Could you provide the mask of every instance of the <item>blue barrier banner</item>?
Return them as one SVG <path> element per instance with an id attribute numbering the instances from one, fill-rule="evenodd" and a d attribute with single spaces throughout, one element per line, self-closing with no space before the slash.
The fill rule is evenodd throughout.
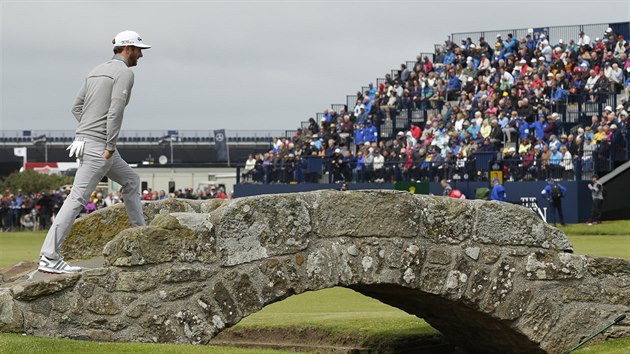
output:
<path id="1" fill-rule="evenodd" d="M 507 202 L 520 205 L 531 210 L 544 220 L 549 218 L 549 203 L 542 193 L 548 182 L 542 181 L 534 181 L 532 182 L 507 182 L 503 185 L 506 189 Z M 586 186 L 588 182 L 578 181 L 561 181 L 562 186 L 567 189 L 566 197 L 562 201 L 563 214 L 566 223 L 576 223 L 588 220 L 591 208 L 591 201 L 590 192 Z M 304 192 L 329 189 L 340 190 L 341 184 L 311 183 L 302 184 L 238 184 L 234 186 L 234 197 L 244 197 L 265 194 L 288 193 Z M 477 190 L 481 188 L 489 188 L 489 182 L 460 182 L 451 182 L 452 188 L 460 190 L 468 199 L 475 199 Z M 348 183 L 349 190 L 362 190 L 366 189 L 379 190 L 391 190 L 395 189 L 394 183 Z M 430 195 L 442 196 L 443 190 L 439 182 L 430 182 L 428 186 Z"/>

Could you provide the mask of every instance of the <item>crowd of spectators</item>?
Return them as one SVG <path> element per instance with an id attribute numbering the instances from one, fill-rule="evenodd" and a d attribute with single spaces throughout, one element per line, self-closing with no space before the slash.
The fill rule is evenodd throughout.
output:
<path id="1" fill-rule="evenodd" d="M 55 216 L 63 204 L 70 192 L 70 187 L 63 187 L 57 190 L 51 190 L 47 192 L 28 194 L 23 193 L 19 189 L 16 193 L 7 188 L 4 193 L 0 193 L 0 231 L 6 232 L 11 231 L 31 230 L 29 231 L 45 230 L 49 228 Z M 114 204 L 122 202 L 122 193 L 113 193 L 105 194 L 94 191 L 81 214 L 82 216 Z"/>
<path id="2" fill-rule="evenodd" d="M 312 157 L 319 157 L 329 181 L 386 182 L 450 178 L 456 174 L 483 177 L 478 171 L 479 156 L 485 152 L 501 159 L 506 179 L 518 180 L 582 178 L 577 175 L 597 169 L 601 175 L 610 169 L 616 154 L 625 148 L 629 108 L 627 96 L 615 107 L 606 106 L 610 95 L 630 95 L 630 44 L 609 27 L 602 35 L 593 40 L 582 31 L 577 38 L 551 43 L 545 35 L 516 38 L 510 33 L 498 34 L 492 43 L 482 37 L 475 42 L 470 37 L 458 44 L 448 41 L 435 54 L 433 60 L 427 56 L 418 56 L 413 68 L 401 63 L 400 70 L 377 85 L 370 83 L 366 92 L 359 92 L 356 106 L 348 112 L 343 109 L 337 112 L 326 108 L 320 121 L 310 117 L 308 127 L 300 127 L 292 138 L 276 138 L 269 152 L 249 157 L 241 176 L 244 182 L 269 183 L 300 183 L 317 181 L 317 164 L 312 162 Z M 567 124 L 565 118 L 566 108 L 593 105 L 599 108 L 589 123 Z M 398 116 L 408 122 L 390 135 L 381 133 L 384 125 L 391 126 Z M 414 119 L 412 113 L 419 110 L 426 113 L 426 120 Z"/>
<path id="3" fill-rule="evenodd" d="M 70 192 L 70 187 L 63 187 L 58 190 L 52 190 L 40 193 L 26 194 L 19 190 L 15 193 L 9 189 L 0 194 L 0 232 L 20 231 L 27 230 L 32 231 L 45 230 L 49 228 L 55 216 L 63 204 Z M 195 191 L 191 188 L 176 190 L 172 193 L 167 193 L 163 190 L 158 191 L 144 190 L 141 197 L 143 201 L 157 201 L 169 198 L 200 199 L 228 199 L 223 186 L 211 186 L 207 189 L 199 189 Z M 85 215 L 112 205 L 123 202 L 122 192 L 102 193 L 98 191 L 94 191 L 79 216 Z"/>
<path id="4" fill-rule="evenodd" d="M 218 199 L 228 199 L 229 197 L 223 185 L 215 186 L 217 185 L 212 185 L 207 188 L 199 188 L 195 190 L 192 188 L 179 189 L 175 190 L 171 193 L 168 193 L 163 190 L 155 191 L 150 188 L 146 190 L 142 191 L 142 200 L 147 201 L 157 201 L 172 198 L 197 200 Z"/>

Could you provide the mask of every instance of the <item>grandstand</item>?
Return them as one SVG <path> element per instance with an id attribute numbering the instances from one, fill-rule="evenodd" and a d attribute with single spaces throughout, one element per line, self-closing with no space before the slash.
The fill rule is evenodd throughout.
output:
<path id="1" fill-rule="evenodd" d="M 415 61 L 407 61 L 353 95 L 347 95 L 345 104 L 334 104 L 308 121 L 303 121 L 298 129 L 285 131 L 286 142 L 280 148 L 274 146 L 270 155 L 259 160 L 258 182 L 303 182 L 303 175 L 281 181 L 273 172 L 273 165 L 284 166 L 284 159 L 291 154 L 324 157 L 324 170 L 330 182 L 362 179 L 357 169 L 375 170 L 371 161 L 365 162 L 365 156 L 384 155 L 383 172 L 374 172 L 368 181 L 382 180 L 375 175 L 385 174 L 387 182 L 414 179 L 452 178 L 458 172 L 473 180 L 487 178 L 487 174 L 474 173 L 489 170 L 492 163 L 499 163 L 506 177 L 512 180 L 555 179 L 588 179 L 593 171 L 605 174 L 628 160 L 627 99 L 630 74 L 629 46 L 625 40 L 630 35 L 629 22 L 620 23 L 516 29 L 452 34 L 444 44 L 436 45 L 433 53 L 420 53 Z M 368 120 L 377 130 L 377 140 L 365 145 Z M 341 164 L 329 163 L 337 148 L 343 156 Z M 406 140 L 414 122 L 422 133 Z M 416 169 L 423 164 L 425 171 L 405 173 L 407 169 Z M 492 149 L 483 147 L 485 138 L 490 138 Z M 439 150 L 437 164 L 429 151 Z M 556 156 L 562 146 L 569 150 L 560 157 Z M 522 168 L 525 159 L 536 168 Z M 344 124 L 344 116 L 348 116 L 352 124 Z M 310 147 L 314 141 L 318 148 L 314 152 Z M 361 114 L 361 106 L 368 108 L 366 114 Z M 344 131 L 349 138 L 338 138 Z M 293 143 L 293 152 L 285 148 Z M 330 136 L 335 141 L 327 147 Z M 265 159 L 272 161 L 263 168 Z M 298 169 L 292 161 L 289 168 Z"/>
<path id="2" fill-rule="evenodd" d="M 405 61 L 400 67 L 371 82 L 354 95 L 347 95 L 345 104 L 334 104 L 294 129 L 286 131 L 284 141 L 274 144 L 270 152 L 260 156 L 237 174 L 249 182 L 273 185 L 268 188 L 237 186 L 236 195 L 311 190 L 312 186 L 300 187 L 304 182 L 351 182 L 360 184 L 356 188 L 375 188 L 362 183 L 378 184 L 422 181 L 431 182 L 431 193 L 441 193 L 435 182 L 444 179 L 464 184 L 467 196 L 474 197 L 476 189 L 487 184 L 493 172 L 510 185 L 511 202 L 536 199 L 548 178 L 571 185 L 572 220 L 585 220 L 590 204 L 585 184 L 595 172 L 602 176 L 614 170 L 616 182 L 608 180 L 614 186 L 627 177 L 630 140 L 627 130 L 630 71 L 629 48 L 630 22 L 618 23 L 502 30 L 451 34 L 445 43 L 436 45 L 432 53 L 420 53 L 414 61 Z M 629 205 L 612 201 L 619 215 L 627 214 Z M 284 183 L 298 183 L 290 188 L 277 187 Z"/>

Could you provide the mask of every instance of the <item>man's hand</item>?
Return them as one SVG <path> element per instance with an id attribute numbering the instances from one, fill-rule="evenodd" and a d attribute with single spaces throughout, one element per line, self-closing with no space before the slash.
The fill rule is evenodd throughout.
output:
<path id="1" fill-rule="evenodd" d="M 113 155 L 113 152 L 106 150 L 105 150 L 102 155 L 105 160 L 109 160 Z"/>
<path id="2" fill-rule="evenodd" d="M 69 157 L 76 156 L 76 158 L 81 158 L 83 154 L 84 145 L 85 141 L 79 139 L 75 139 L 70 146 L 67 147 L 66 150 L 69 150 Z"/>

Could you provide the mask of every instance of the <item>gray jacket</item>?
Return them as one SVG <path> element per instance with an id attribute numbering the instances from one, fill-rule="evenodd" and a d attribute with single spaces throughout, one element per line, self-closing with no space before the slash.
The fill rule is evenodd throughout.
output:
<path id="1" fill-rule="evenodd" d="M 93 138 L 97 140 L 106 142 L 106 150 L 114 151 L 122 123 L 124 110 L 129 101 L 134 81 L 134 75 L 132 70 L 128 68 L 126 62 L 119 56 L 115 56 L 111 60 L 96 67 L 89 74 L 81 88 L 73 105 L 72 112 L 79 123 L 76 132 L 76 136 Z"/>

